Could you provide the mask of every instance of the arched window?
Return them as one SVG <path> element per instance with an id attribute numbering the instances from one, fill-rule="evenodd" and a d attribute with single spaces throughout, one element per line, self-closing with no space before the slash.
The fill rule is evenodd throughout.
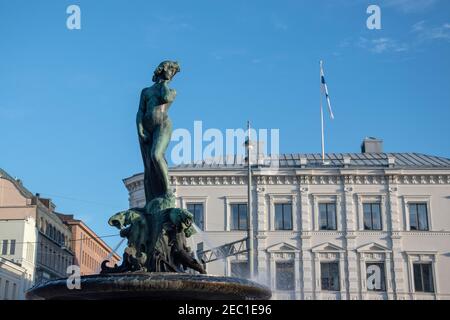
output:
<path id="1" fill-rule="evenodd" d="M 44 227 L 45 229 L 44 220 L 41 216 L 40 221 L 40 230 L 41 232 L 45 232 Z"/>

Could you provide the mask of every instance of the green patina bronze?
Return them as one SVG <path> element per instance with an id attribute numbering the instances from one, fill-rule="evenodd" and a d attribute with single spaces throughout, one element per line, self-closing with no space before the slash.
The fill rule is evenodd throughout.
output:
<path id="1" fill-rule="evenodd" d="M 186 244 L 186 239 L 195 233 L 193 226 L 193 216 L 189 211 L 175 207 L 175 198 L 170 189 L 168 166 L 165 155 L 172 133 L 172 124 L 168 115 L 168 109 L 175 99 L 176 91 L 168 86 L 173 77 L 180 71 L 179 63 L 171 61 L 164 61 L 156 69 L 153 76 L 153 85 L 142 90 L 136 120 L 139 142 L 144 165 L 144 185 L 146 200 L 146 205 L 142 208 L 134 208 L 117 213 L 109 219 L 109 224 L 121 230 L 120 235 L 128 239 L 128 245 L 124 252 L 122 265 L 111 268 L 106 266 L 107 260 L 102 265 L 102 273 L 113 273 L 138 271 L 159 272 L 184 272 L 188 267 L 201 273 L 205 273 L 204 267 L 194 258 L 190 249 Z"/>

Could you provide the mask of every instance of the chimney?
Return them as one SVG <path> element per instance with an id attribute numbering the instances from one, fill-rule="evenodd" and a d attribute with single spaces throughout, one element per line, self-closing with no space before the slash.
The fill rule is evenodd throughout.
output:
<path id="1" fill-rule="evenodd" d="M 361 152 L 364 153 L 383 153 L 383 140 L 372 137 L 366 137 L 363 141 L 361 147 Z"/>
<path id="2" fill-rule="evenodd" d="M 396 158 L 395 157 L 390 155 L 389 157 L 388 155 L 388 167 L 392 168 L 393 167 L 395 166 L 395 162 Z"/>
<path id="3" fill-rule="evenodd" d="M 349 166 L 351 162 L 351 157 L 349 156 L 345 156 L 343 157 L 344 167 L 348 168 L 346 167 L 350 167 Z"/>
<path id="4" fill-rule="evenodd" d="M 308 161 L 306 157 L 300 157 L 300 164 L 301 168 L 305 168 L 307 165 Z"/>

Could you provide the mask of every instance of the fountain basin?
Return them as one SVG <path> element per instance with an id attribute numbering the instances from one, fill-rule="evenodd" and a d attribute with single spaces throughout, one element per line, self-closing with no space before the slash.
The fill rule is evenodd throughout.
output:
<path id="1" fill-rule="evenodd" d="M 27 299 L 36 300 L 128 300 L 266 300 L 271 298 L 271 292 L 269 288 L 249 280 L 230 277 L 207 275 L 197 275 L 181 273 L 146 273 L 135 272 L 133 273 L 125 273 L 83 276 L 81 278 L 81 288 L 70 290 L 67 286 L 67 279 L 58 279 L 49 281 L 33 288 L 27 292 Z"/>

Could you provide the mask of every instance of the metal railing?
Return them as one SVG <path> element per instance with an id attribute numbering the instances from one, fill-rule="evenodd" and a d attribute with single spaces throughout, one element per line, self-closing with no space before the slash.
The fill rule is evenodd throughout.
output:
<path id="1" fill-rule="evenodd" d="M 221 246 L 207 250 L 202 251 L 198 251 L 197 254 L 198 258 L 205 263 L 208 263 L 226 258 L 227 257 L 248 252 L 248 239 L 246 238 L 244 239 L 225 244 Z"/>

